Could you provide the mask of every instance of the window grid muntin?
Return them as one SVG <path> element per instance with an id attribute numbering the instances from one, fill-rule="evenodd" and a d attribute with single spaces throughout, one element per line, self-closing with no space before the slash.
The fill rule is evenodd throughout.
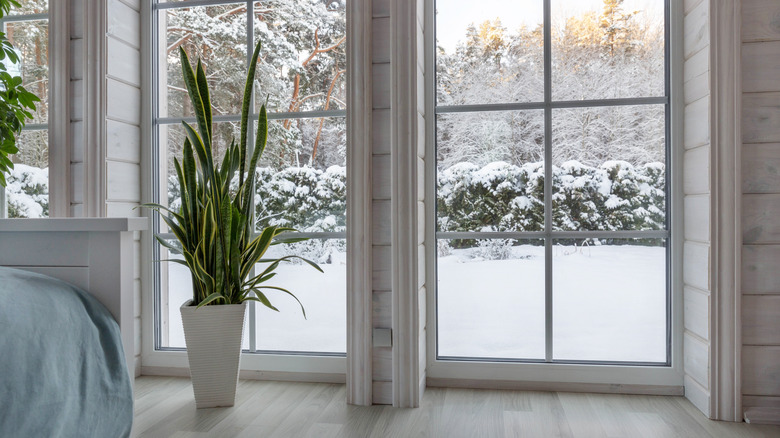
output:
<path id="1" fill-rule="evenodd" d="M 544 231 L 520 232 L 449 232 L 434 231 L 435 240 L 470 239 L 514 239 L 543 238 L 545 249 L 545 337 L 546 349 L 545 360 L 505 359 L 444 356 L 439 355 L 438 330 L 438 305 L 433 306 L 436 318 L 435 359 L 441 361 L 539 363 L 670 367 L 672 354 L 671 262 L 672 237 L 670 217 L 671 193 L 671 136 L 670 29 L 670 0 L 664 0 L 664 96 L 599 99 L 587 99 L 579 101 L 553 101 L 552 96 L 552 25 L 551 0 L 542 0 L 544 7 L 543 13 L 544 57 L 544 102 L 530 102 L 451 105 L 438 106 L 438 98 L 433 101 L 434 114 L 543 109 L 545 114 L 544 137 L 545 174 L 544 189 Z M 664 104 L 665 162 L 665 230 L 591 231 L 557 231 L 552 229 L 553 166 L 552 159 L 552 109 L 626 106 L 631 105 L 653 105 Z M 659 238 L 665 240 L 666 268 L 666 362 L 603 361 L 581 360 L 553 360 L 553 290 L 552 241 L 557 238 Z M 434 44 L 436 44 L 436 19 L 434 15 L 433 24 Z M 438 209 L 434 201 L 434 221 L 438 220 Z M 438 166 L 433 166 L 435 182 L 438 177 Z M 434 301 L 438 302 L 438 286 L 434 293 Z M 436 66 L 436 49 L 433 53 L 433 65 Z M 433 83 L 434 91 L 439 86 L 435 77 Z M 434 151 L 439 136 L 434 134 Z M 439 128 L 434 116 L 434 132 Z M 435 270 L 437 278 L 440 272 L 436 266 Z M 434 189 L 435 197 L 438 198 L 438 191 Z M 437 266 L 437 257 L 432 262 Z"/>
<path id="2" fill-rule="evenodd" d="M 152 4 L 151 12 L 152 44 L 152 72 L 158 72 L 160 67 L 159 58 L 159 44 L 160 36 L 165 30 L 160 28 L 159 15 L 169 9 L 185 9 L 196 7 L 214 6 L 245 3 L 247 20 L 246 53 L 246 66 L 250 63 L 255 39 L 254 22 L 254 3 L 258 0 L 193 0 L 185 2 L 166 3 L 161 0 L 155 0 Z M 154 201 L 159 202 L 161 180 L 160 141 L 159 126 L 195 122 L 195 117 L 160 117 L 159 98 L 161 92 L 159 79 L 154 79 L 152 89 L 152 161 L 153 177 L 152 186 Z M 162 287 L 159 263 L 155 263 L 153 276 L 154 286 L 154 349 L 158 351 L 186 351 L 185 347 L 162 347 Z M 308 356 L 345 357 L 347 353 L 265 350 L 256 350 L 256 310 L 255 303 L 251 301 L 248 314 L 250 348 L 243 353 Z M 323 111 L 275 112 L 267 114 L 267 120 L 293 119 L 346 118 L 346 110 L 321 110 Z M 332 239 L 346 239 L 346 232 L 295 232 L 296 236 L 309 238 Z M 153 233 L 163 238 L 176 238 L 172 233 L 160 233 L 161 220 L 158 214 L 152 214 Z M 241 114 L 214 115 L 211 122 L 240 122 Z M 252 154 L 254 146 L 255 132 L 254 124 L 250 123 L 247 132 L 248 154 Z M 250 120 L 258 120 L 259 115 L 255 107 L 255 99 L 250 100 Z M 155 241 L 153 245 L 153 260 L 161 260 L 159 243 Z"/>

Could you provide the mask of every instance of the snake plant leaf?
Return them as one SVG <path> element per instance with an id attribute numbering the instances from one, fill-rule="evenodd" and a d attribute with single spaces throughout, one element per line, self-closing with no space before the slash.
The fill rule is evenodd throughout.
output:
<path id="1" fill-rule="evenodd" d="M 196 81 L 203 106 L 203 110 L 205 119 L 205 126 L 207 130 L 207 136 L 212 139 L 212 109 L 209 91 L 205 73 L 200 59 L 198 59 L 196 73 Z"/>
<path id="2" fill-rule="evenodd" d="M 228 301 L 227 298 L 218 292 L 213 293 L 207 297 L 197 305 L 197 308 L 199 308 L 217 300 L 221 300 Z"/>
<path id="3" fill-rule="evenodd" d="M 278 311 L 280 310 L 273 306 L 265 295 L 257 289 L 253 289 L 252 292 L 254 292 L 259 302 L 263 304 L 267 307 L 275 311 L 280 312 Z"/>
<path id="4" fill-rule="evenodd" d="M 185 86 L 188 92 L 200 132 L 207 135 L 211 132 L 211 128 L 207 124 L 206 112 L 204 106 L 203 98 L 200 93 L 200 89 L 198 86 L 196 75 L 191 66 L 186 52 L 180 45 L 179 50 L 182 67 L 182 70 Z M 213 157 L 211 153 L 212 148 L 211 137 L 207 136 L 204 140 L 209 159 L 206 162 L 209 168 L 213 168 Z"/>
<path id="5" fill-rule="evenodd" d="M 240 137 L 239 148 L 240 146 L 240 153 L 239 188 L 244 187 L 244 179 L 246 160 L 246 155 L 248 144 L 247 134 L 249 123 L 249 112 L 254 85 L 254 81 L 258 57 L 261 49 L 261 44 L 259 41 L 255 48 L 250 62 L 243 96 L 241 116 Z M 254 167 L 249 167 L 250 172 L 254 173 Z"/>
<path id="6" fill-rule="evenodd" d="M 284 292 L 294 298 L 298 303 L 301 308 L 304 318 L 307 319 L 305 309 L 303 305 L 299 299 L 292 293 L 288 290 L 287 289 L 276 286 L 261 286 L 258 288 L 254 290 L 261 289 L 267 289 L 278 290 Z"/>

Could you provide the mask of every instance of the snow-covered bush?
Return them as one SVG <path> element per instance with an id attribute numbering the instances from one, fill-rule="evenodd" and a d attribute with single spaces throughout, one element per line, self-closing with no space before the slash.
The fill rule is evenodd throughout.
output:
<path id="1" fill-rule="evenodd" d="M 512 258 L 512 247 L 515 242 L 511 239 L 481 239 L 477 241 L 477 246 L 473 249 L 472 254 L 473 258 L 478 258 L 486 260 L 507 260 Z"/>
<path id="2" fill-rule="evenodd" d="M 636 166 L 624 161 L 608 161 L 598 167 L 587 166 L 575 161 L 569 161 L 553 167 L 553 229 L 558 230 L 663 230 L 665 215 L 665 166 L 661 162 Z M 437 208 L 439 231 L 542 231 L 544 226 L 544 163 L 528 163 L 520 167 L 497 161 L 481 168 L 469 163 L 461 163 L 439 172 Z"/>
<path id="3" fill-rule="evenodd" d="M 8 218 L 32 218 L 49 217 L 49 201 L 48 168 L 42 169 L 22 164 L 16 164 L 7 177 L 7 185 L 6 190 L 8 206 Z"/>

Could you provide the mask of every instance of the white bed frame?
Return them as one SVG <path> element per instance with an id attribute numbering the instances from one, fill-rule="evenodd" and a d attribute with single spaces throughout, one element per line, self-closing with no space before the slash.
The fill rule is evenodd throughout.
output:
<path id="1" fill-rule="evenodd" d="M 134 373 L 134 356 L 136 335 L 134 331 L 134 233 L 147 229 L 148 218 L 62 218 L 58 219 L 0 219 L 0 266 L 14 267 L 55 277 L 79 287 L 95 296 L 111 313 L 119 324 L 125 354 L 131 379 Z"/>

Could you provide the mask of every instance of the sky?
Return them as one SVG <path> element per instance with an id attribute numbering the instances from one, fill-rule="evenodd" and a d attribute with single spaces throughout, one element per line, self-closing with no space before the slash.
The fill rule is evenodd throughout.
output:
<path id="1" fill-rule="evenodd" d="M 531 28 L 542 22 L 543 10 L 543 0 L 436 0 L 438 44 L 444 47 L 448 52 L 452 52 L 457 42 L 463 38 L 467 26 L 471 23 L 479 23 L 489 19 L 500 18 L 503 25 L 510 31 L 516 29 L 524 24 Z M 600 12 L 603 6 L 602 0 L 552 0 L 552 16 L 553 20 L 559 19 L 592 10 Z M 662 18 L 664 0 L 626 0 L 623 5 L 624 11 L 631 11 L 642 10 Z"/>

